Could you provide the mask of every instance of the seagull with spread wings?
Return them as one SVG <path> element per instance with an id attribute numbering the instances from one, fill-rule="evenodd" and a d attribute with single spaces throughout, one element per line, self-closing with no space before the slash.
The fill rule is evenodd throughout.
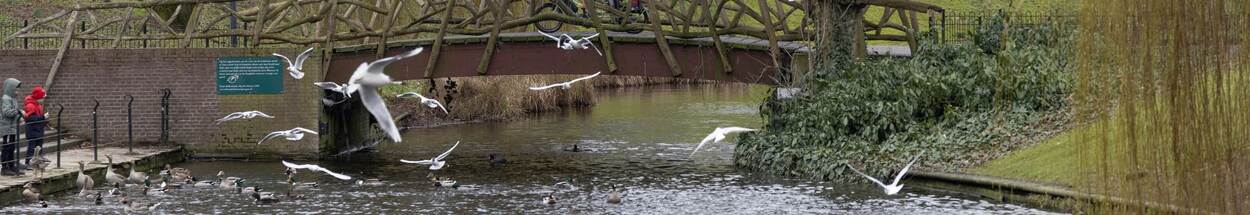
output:
<path id="1" fill-rule="evenodd" d="M 707 143 L 717 143 L 721 141 L 726 138 L 726 134 L 741 132 L 755 131 L 757 129 L 751 129 L 739 127 L 718 127 L 711 133 L 701 141 L 697 147 L 691 152 L 690 156 L 692 156 Z"/>
<path id="2" fill-rule="evenodd" d="M 458 141 L 450 148 L 445 152 L 431 159 L 425 160 L 412 161 L 408 160 L 401 159 L 400 161 L 404 163 L 424 165 L 430 165 L 429 170 L 441 170 L 447 162 L 443 160 L 457 147 L 460 142 Z"/>
<path id="3" fill-rule="evenodd" d="M 402 54 L 381 59 L 371 62 L 360 64 L 347 83 L 346 93 L 350 94 L 360 90 L 360 98 L 366 108 L 378 122 L 378 126 L 383 130 L 392 141 L 397 143 L 402 141 L 397 127 L 384 101 L 378 91 L 381 86 L 397 83 L 384 73 L 385 67 L 390 64 L 399 60 L 415 56 L 419 54 L 423 51 L 423 47 L 418 47 L 410 51 Z"/>
<path id="4" fill-rule="evenodd" d="M 245 111 L 243 112 L 238 112 L 232 113 L 220 119 L 216 120 L 217 124 L 220 124 L 224 122 L 239 119 L 249 119 L 257 117 L 274 118 L 274 117 L 266 114 L 260 111 Z"/>
<path id="5" fill-rule="evenodd" d="M 585 37 L 579 38 L 581 39 L 576 39 L 571 36 L 567 34 L 561 34 L 560 36 L 556 36 L 548 34 L 542 32 L 538 32 L 541 34 L 551 39 L 556 41 L 556 47 L 560 49 L 567 50 L 573 50 L 578 48 L 582 49 L 586 49 L 593 48 L 598 54 L 602 56 L 602 52 L 590 41 L 590 39 L 598 36 L 598 33 Z"/>
<path id="6" fill-rule="evenodd" d="M 427 98 L 416 92 L 408 92 L 396 96 L 401 98 L 408 97 L 415 97 L 420 99 L 420 103 L 430 108 L 439 108 L 447 114 L 450 114 L 443 105 L 439 101 L 432 99 Z"/>
<path id="7" fill-rule="evenodd" d="M 575 83 L 576 82 L 593 78 L 599 75 L 602 72 L 595 72 L 597 73 L 591 75 L 579 78 L 566 82 L 558 83 L 540 87 L 531 87 L 528 89 L 533 90 L 544 90 L 555 87 L 559 87 L 562 89 L 567 89 L 571 88 L 571 84 Z"/>
<path id="8" fill-rule="evenodd" d="M 341 180 L 349 180 L 353 177 L 333 172 L 317 165 L 311 164 L 303 164 L 303 165 L 291 163 L 284 160 L 282 162 L 284 166 L 293 170 L 302 169 L 306 169 L 311 171 L 322 172 Z"/>
<path id="9" fill-rule="evenodd" d="M 895 195 L 902 189 L 904 185 L 899 183 L 903 177 L 909 170 L 912 165 L 917 161 L 918 161 L 923 152 L 919 155 L 916 155 L 902 170 L 898 172 L 891 184 L 887 185 L 882 182 L 881 181 L 859 171 L 847 164 L 848 168 L 854 172 L 864 177 L 878 185 L 882 187 L 884 191 L 887 195 Z"/>
<path id="10" fill-rule="evenodd" d="M 319 133 L 305 128 L 300 127 L 296 127 L 289 130 L 272 132 L 264 137 L 258 144 L 260 144 L 270 139 L 278 137 L 283 137 L 288 140 L 292 141 L 296 141 L 300 140 L 304 137 L 305 133 L 314 134 L 314 135 Z"/>
<path id="11" fill-rule="evenodd" d="M 297 56 L 295 61 L 293 62 L 285 56 L 277 53 L 271 54 L 283 58 L 287 62 L 288 66 L 286 69 L 293 78 L 297 79 L 301 79 L 305 75 L 302 71 L 302 67 L 305 62 L 310 56 L 311 52 L 315 48 L 310 48 Z"/>

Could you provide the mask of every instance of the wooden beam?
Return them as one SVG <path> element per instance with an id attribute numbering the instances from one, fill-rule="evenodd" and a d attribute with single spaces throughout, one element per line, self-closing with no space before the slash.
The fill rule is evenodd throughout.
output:
<path id="1" fill-rule="evenodd" d="M 193 8 L 184 30 L 184 39 L 181 46 L 184 48 L 189 48 L 191 41 L 192 36 L 194 36 L 195 32 L 195 28 L 197 28 L 199 23 L 199 19 L 202 13 L 201 13 L 204 7 L 198 6 Z"/>
<path id="2" fill-rule="evenodd" d="M 394 5 L 392 12 L 388 15 L 386 23 L 381 35 L 380 35 L 375 52 L 375 59 L 379 59 L 384 57 L 387 46 L 386 45 L 389 35 L 392 34 L 393 27 L 397 19 L 400 15 L 399 12 L 404 4 L 404 0 L 395 0 Z"/>
<path id="3" fill-rule="evenodd" d="M 335 10 L 338 0 L 328 0 L 328 8 L 322 15 L 324 19 L 323 22 L 324 26 L 321 30 L 325 39 L 322 46 L 323 52 L 321 68 L 322 72 L 322 78 L 319 80 L 324 80 L 325 75 L 329 73 L 330 63 L 331 63 L 334 49 L 335 27 L 335 23 L 336 19 L 334 18 Z"/>
<path id="4" fill-rule="evenodd" d="M 718 58 L 721 63 L 722 70 L 726 73 L 733 73 L 733 68 L 732 63 L 731 65 L 727 56 L 726 50 L 720 37 L 717 32 L 716 23 L 718 22 L 722 12 L 724 10 L 723 6 L 729 1 L 727 0 L 721 0 L 719 4 L 718 4 L 714 13 L 712 13 L 709 29 L 712 34 L 711 37 L 718 56 Z M 704 8 L 710 8 L 710 3 L 709 5 Z"/>
<path id="5" fill-rule="evenodd" d="M 269 4 L 270 0 L 261 0 L 259 7 L 259 15 L 253 25 L 253 35 L 251 41 L 253 41 L 251 44 L 253 48 L 259 47 L 260 44 L 262 44 L 261 38 L 261 34 L 266 30 L 266 23 L 268 16 L 269 10 L 268 12 Z"/>
<path id="6" fill-rule="evenodd" d="M 186 3 L 220 3 L 233 1 L 237 0 L 150 0 L 148 1 L 132 1 L 120 2 L 99 3 L 81 4 L 68 8 L 71 10 L 78 11 L 82 11 L 106 9 L 129 8 L 148 8 L 156 6 L 173 5 L 180 5 Z"/>
<path id="7" fill-rule="evenodd" d="M 76 28 L 74 28 L 75 24 L 76 24 L 79 12 L 75 11 L 71 13 L 69 20 L 66 24 L 66 30 L 64 33 L 64 37 L 62 40 L 61 46 L 54 60 L 49 73 L 43 85 L 45 91 L 51 91 L 54 79 L 62 63 L 67 52 L 71 46 L 73 36 Z"/>
<path id="8" fill-rule="evenodd" d="M 781 66 L 782 66 L 779 59 L 780 55 L 778 39 L 775 33 L 776 25 L 771 21 L 772 16 L 768 13 L 772 13 L 766 1 L 760 0 L 762 1 L 757 1 L 761 12 L 766 14 L 761 14 L 762 20 L 760 20 L 765 27 L 764 33 L 766 34 L 769 45 L 770 55 L 773 62 L 774 71 L 780 71 Z M 858 35 L 862 35 L 861 31 L 856 31 Z"/>
<path id="9" fill-rule="evenodd" d="M 919 47 L 918 43 L 916 39 L 918 31 L 918 25 L 916 17 L 916 11 L 908 11 L 909 24 L 907 32 L 905 32 L 908 38 L 908 42 L 911 53 L 915 54 Z"/>
<path id="10" fill-rule="evenodd" d="M 381 13 L 374 13 L 370 15 L 367 23 L 368 27 L 372 29 L 377 29 L 381 28 L 381 24 L 379 16 L 385 16 Z M 385 8 L 387 5 L 385 0 L 375 0 L 375 6 L 379 8 Z M 371 37 L 367 37 L 363 39 L 361 44 L 366 44 L 370 42 Z"/>
<path id="11" fill-rule="evenodd" d="M 483 55 L 478 64 L 477 71 L 479 75 L 483 75 L 487 74 L 489 66 L 496 48 L 499 38 L 502 22 L 497 21 L 502 18 L 500 8 L 494 0 L 482 0 L 487 4 L 487 8 L 492 14 L 495 21 Z"/>
<path id="12" fill-rule="evenodd" d="M 62 17 L 71 13 L 67 10 L 63 10 L 53 15 L 36 21 L 14 33 L 4 39 L 3 44 L 6 44 L 10 41 L 15 38 L 19 35 L 24 34 L 35 28 L 55 19 Z M 64 31 L 63 29 L 57 31 Z"/>
<path id="13" fill-rule="evenodd" d="M 599 7 L 598 4 L 592 3 L 587 11 L 589 15 L 592 25 L 598 35 L 598 39 L 603 49 L 603 56 L 609 75 L 619 70 L 615 62 L 613 48 L 613 44 L 610 37 L 603 28 L 601 23 L 597 20 Z M 629 18 L 627 15 L 625 19 Z"/>
<path id="14" fill-rule="evenodd" d="M 670 69 L 673 77 L 681 76 L 682 72 L 680 66 L 676 60 L 666 39 L 663 28 L 660 22 L 660 18 L 656 16 L 656 13 L 651 10 L 647 10 L 648 15 L 651 23 L 656 42 Z M 654 4 L 654 1 L 648 1 L 647 4 Z"/>
<path id="15" fill-rule="evenodd" d="M 423 78 L 431 78 L 435 71 L 443 43 L 446 35 L 450 17 L 453 13 L 455 4 L 455 0 L 446 0 L 445 9 L 443 11 L 443 16 L 440 21 L 440 27 L 434 42 L 427 66 Z"/>
<path id="16" fill-rule="evenodd" d="M 126 8 L 125 10 L 127 14 L 124 19 L 121 29 L 119 30 L 115 39 L 111 42 L 110 49 L 117 49 L 123 36 L 124 36 L 127 31 L 129 27 L 130 21 L 134 13 L 133 8 Z"/>

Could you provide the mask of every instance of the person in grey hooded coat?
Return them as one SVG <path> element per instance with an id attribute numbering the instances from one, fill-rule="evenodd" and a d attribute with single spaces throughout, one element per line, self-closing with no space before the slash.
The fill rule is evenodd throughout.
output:
<path id="1" fill-rule="evenodd" d="M 17 91 L 21 83 L 18 79 L 9 78 L 4 81 L 3 95 L 0 99 L 0 139 L 3 145 L 0 149 L 0 159 L 3 163 L 0 167 L 0 175 L 22 175 L 21 171 L 17 166 L 15 154 L 16 154 L 17 136 L 18 125 L 21 121 L 21 107 L 17 95 Z"/>

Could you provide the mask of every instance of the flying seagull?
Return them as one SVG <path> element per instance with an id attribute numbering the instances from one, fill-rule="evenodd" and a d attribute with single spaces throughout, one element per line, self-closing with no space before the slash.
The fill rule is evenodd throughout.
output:
<path id="1" fill-rule="evenodd" d="M 458 145 L 460 142 L 458 141 L 450 148 L 445 152 L 431 159 L 427 160 L 423 160 L 413 161 L 401 159 L 400 161 L 404 163 L 416 164 L 425 165 L 430 165 L 429 170 L 439 170 L 443 168 L 446 162 L 447 161 L 443 161 Z"/>
<path id="2" fill-rule="evenodd" d="M 602 52 L 596 47 L 590 39 L 598 36 L 599 34 L 594 34 L 590 36 L 584 37 L 579 39 L 575 39 L 571 36 L 567 34 L 563 34 L 559 36 L 559 37 L 541 32 L 539 33 L 551 39 L 556 41 L 556 47 L 560 49 L 567 50 L 573 50 L 578 48 L 582 49 L 586 49 L 593 48 L 598 54 L 602 56 Z"/>
<path id="3" fill-rule="evenodd" d="M 287 62 L 288 66 L 286 69 L 293 78 L 297 79 L 301 79 L 305 75 L 302 71 L 302 67 L 305 62 L 311 54 L 311 51 L 315 48 L 310 48 L 305 51 L 297 56 L 295 61 L 293 62 L 285 56 L 277 53 L 271 54 L 283 58 Z"/>
<path id="4" fill-rule="evenodd" d="M 364 89 L 360 93 L 361 100 L 366 108 L 375 118 L 379 126 L 389 137 L 394 142 L 401 142 L 401 138 L 398 130 L 384 101 L 378 91 L 381 86 L 395 83 L 389 76 L 384 73 L 384 68 L 391 63 L 406 58 L 415 56 L 423 51 L 423 47 L 418 47 L 410 51 L 402 54 L 381 59 L 368 63 L 363 63 L 358 67 L 349 80 L 347 84 L 347 94 L 353 93 L 359 89 Z"/>
<path id="5" fill-rule="evenodd" d="M 445 108 L 439 101 L 432 99 L 427 98 L 416 92 L 408 92 L 396 96 L 401 98 L 406 97 L 416 97 L 420 99 L 420 103 L 429 107 L 430 108 L 439 108 L 447 114 L 449 114 Z"/>
<path id="6" fill-rule="evenodd" d="M 350 94 L 347 93 L 348 89 L 348 85 L 340 85 L 336 83 L 332 82 L 315 82 L 313 84 L 323 89 L 330 90 L 339 93 L 343 94 L 347 97 L 350 97 Z"/>
<path id="7" fill-rule="evenodd" d="M 260 111 L 245 111 L 243 112 L 238 112 L 232 113 L 220 119 L 216 120 L 217 124 L 220 124 L 224 122 L 239 119 L 249 119 L 257 117 L 274 118 L 274 117 L 266 114 Z"/>
<path id="8" fill-rule="evenodd" d="M 281 136 L 288 140 L 293 141 L 301 140 L 305 133 L 318 134 L 314 131 L 300 127 L 296 127 L 289 130 L 272 132 L 264 137 L 258 144 L 260 144 L 270 139 Z"/>
<path id="9" fill-rule="evenodd" d="M 348 85 L 344 84 L 345 85 L 340 85 L 336 83 L 332 82 L 315 82 L 313 84 L 323 89 L 332 91 L 343 95 L 343 98 L 350 98 L 351 94 L 347 92 L 348 90 Z M 322 98 L 322 103 L 327 106 L 331 106 L 347 100 L 345 99 L 339 101 L 335 101 L 331 99 L 327 98 Z"/>
<path id="10" fill-rule="evenodd" d="M 707 143 L 718 143 L 726 138 L 726 134 L 741 132 L 754 131 L 757 129 L 751 129 L 739 127 L 718 127 L 711 133 L 701 141 L 697 147 L 691 152 L 691 156 L 692 156 Z"/>
<path id="11" fill-rule="evenodd" d="M 566 82 L 553 84 L 545 86 L 539 87 L 531 87 L 528 89 L 535 90 L 543 90 L 559 86 L 562 89 L 567 89 L 571 88 L 571 84 L 576 82 L 593 78 L 599 75 L 602 72 L 595 72 L 597 73 L 591 75 L 579 78 Z"/>
<path id="12" fill-rule="evenodd" d="M 917 155 L 898 173 L 890 185 L 887 185 L 878 180 L 859 171 L 847 164 L 848 168 L 880 186 L 883 187 L 884 191 L 887 195 L 895 195 L 902 189 L 904 185 L 899 183 L 903 176 L 908 172 L 910 167 L 920 158 L 920 155 Z M 921 155 L 924 153 L 922 151 Z"/>
<path id="13" fill-rule="evenodd" d="M 316 171 L 323 172 L 341 180 L 349 180 L 352 178 L 349 176 L 333 172 L 317 165 L 311 164 L 305 164 L 303 165 L 295 164 L 285 161 L 282 161 L 283 165 L 288 168 L 295 169 L 307 169 L 311 171 Z"/>

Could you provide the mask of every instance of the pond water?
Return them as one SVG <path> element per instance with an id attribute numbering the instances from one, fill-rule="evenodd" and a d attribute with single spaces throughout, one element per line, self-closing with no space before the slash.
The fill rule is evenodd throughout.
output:
<path id="1" fill-rule="evenodd" d="M 1043 214 L 1048 212 L 956 193 L 908 187 L 900 195 L 884 196 L 879 188 L 868 183 L 842 184 L 769 176 L 736 170 L 732 163 L 732 144 L 712 144 L 692 157 L 688 155 L 700 139 L 717 126 L 759 127 L 758 105 L 768 91 L 762 86 L 682 86 L 639 88 L 601 91 L 596 107 L 534 116 L 524 120 L 453 125 L 409 130 L 401 143 L 383 143 L 374 152 L 358 153 L 346 158 L 322 161 L 299 161 L 295 163 L 314 163 L 357 178 L 379 178 L 385 182 L 383 186 L 362 186 L 306 171 L 299 173 L 300 180 L 319 182 L 318 188 L 297 190 L 307 199 L 258 205 L 250 197 L 215 188 L 186 188 L 149 196 L 139 196 L 137 188 L 129 191 L 137 202 L 162 202 L 154 214 L 591 214 L 1015 214 Z M 195 161 L 176 165 L 192 170 L 198 178 L 211 178 L 217 171 L 246 179 L 246 185 L 284 193 L 287 187 L 280 162 L 217 162 Z M 41 214 L 100 214 L 125 213 L 124 207 L 108 196 L 103 206 L 73 195 L 61 194 L 50 197 L 48 209 L 16 204 L 4 209 L 0 213 Z M 399 159 L 419 160 L 434 157 L 458 141 L 462 143 L 449 157 L 447 168 L 432 172 L 424 166 L 399 163 Z M 457 179 L 463 185 L 458 189 L 432 186 L 428 174 Z M 614 185 L 623 196 L 623 204 L 608 204 L 605 199 Z M 487 160 L 489 154 L 501 154 L 509 163 L 492 167 Z M 559 201 L 552 206 L 541 202 L 546 195 L 554 195 Z M 571 178 L 573 187 L 554 185 Z M 576 144 L 580 152 L 565 151 Z"/>

